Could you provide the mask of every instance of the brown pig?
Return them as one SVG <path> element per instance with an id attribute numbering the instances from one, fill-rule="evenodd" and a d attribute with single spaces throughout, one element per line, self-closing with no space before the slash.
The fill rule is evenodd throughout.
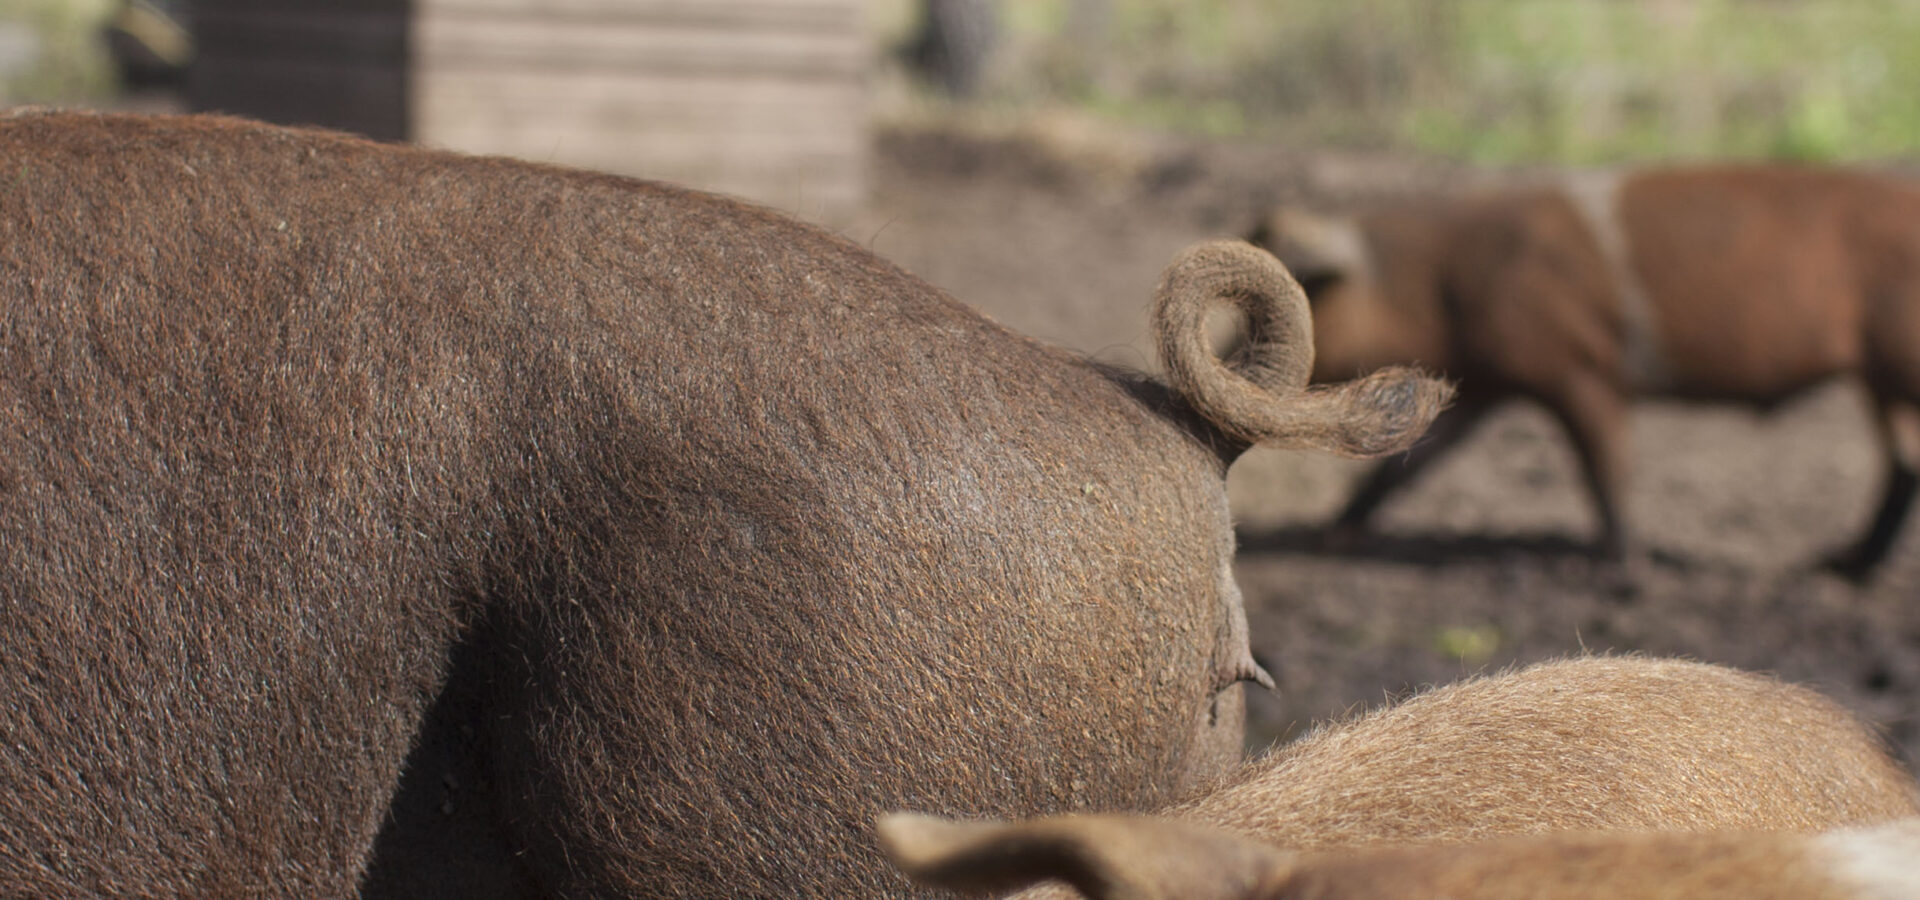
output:
<path id="1" fill-rule="evenodd" d="M 1570 832 L 1812 832 L 1920 816 L 1920 786 L 1888 755 L 1879 737 L 1845 711 L 1811 691 L 1727 668 L 1681 661 L 1604 657 L 1569 660 L 1447 686 L 1349 722 L 1327 726 L 1252 763 L 1208 790 L 1161 811 L 1161 819 L 1071 819 L 951 833 L 922 819 L 887 820 L 880 833 L 894 859 L 923 882 L 959 888 L 1003 891 L 1046 878 L 1066 878 L 1085 888 L 1086 857 L 1035 867 L 1027 851 L 1079 841 L 1115 866 L 1110 881 L 1193 882 L 1194 896 L 1241 896 L 1199 890 L 1209 872 L 1225 871 L 1222 861 L 1145 847 L 1181 847 L 1179 834 L 1234 834 L 1220 845 L 1228 858 L 1250 845 L 1323 853 L 1328 861 L 1360 848 L 1415 844 L 1442 845 Z M 1033 896 L 1065 896 L 1044 888 Z M 1440 852 L 1420 859 L 1452 859 Z"/>
<path id="2" fill-rule="evenodd" d="M 1168 271 L 1161 337 L 1179 353 L 1196 344 L 1177 330 L 1222 297 L 1266 325 L 1248 357 L 1175 359 L 1176 386 L 1117 372 L 1010 333 L 847 241 L 753 206 L 660 184 L 216 118 L 32 114 L 0 118 L 0 886 L 15 896 L 859 896 L 907 891 L 864 838 L 865 823 L 885 807 L 1010 816 L 1082 808 L 1152 808 L 1227 769 L 1240 754 L 1242 680 L 1257 679 L 1231 563 L 1224 467 L 1251 442 L 1381 453 L 1407 444 L 1437 411 L 1445 389 L 1405 373 L 1305 392 L 1305 300 L 1277 264 L 1244 244 L 1198 248 Z"/>
<path id="3" fill-rule="evenodd" d="M 1886 460 L 1884 493 L 1871 523 L 1855 541 L 1827 557 L 1827 566 L 1859 580 L 1886 557 L 1920 485 L 1920 433 L 1913 430 L 1920 391 L 1920 190 L 1905 182 L 1860 172 L 1752 165 L 1581 174 L 1552 185 L 1393 207 L 1339 220 L 1284 209 L 1263 219 L 1247 237 L 1291 266 L 1313 299 L 1317 350 L 1315 379 L 1335 379 L 1391 363 L 1420 363 L 1458 380 L 1460 400 L 1412 452 L 1377 468 L 1338 516 L 1334 537 L 1354 535 L 1386 497 L 1463 437 L 1487 410 L 1510 398 L 1532 398 L 1548 408 L 1572 438 L 1599 518 L 1599 548 L 1616 555 L 1625 543 L 1619 505 L 1628 472 L 1626 418 L 1628 399 L 1645 394 L 1768 405 L 1837 375 L 1859 376 L 1869 388 Z"/>
<path id="4" fill-rule="evenodd" d="M 1008 825 L 902 816 L 882 822 L 895 856 L 929 884 L 979 891 L 1051 878 L 1068 883 L 1089 900 L 1642 900 L 1907 900 L 1920 895 L 1920 817 L 1811 834 L 1780 832 L 1586 832 L 1496 839 L 1459 846 L 1375 847 L 1302 853 L 1251 840 L 1226 830 L 1171 820 L 1119 815 L 1071 815 Z"/>

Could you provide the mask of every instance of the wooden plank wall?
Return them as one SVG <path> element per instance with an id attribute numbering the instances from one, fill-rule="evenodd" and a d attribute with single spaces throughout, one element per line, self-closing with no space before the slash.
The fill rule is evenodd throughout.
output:
<path id="1" fill-rule="evenodd" d="M 414 28 L 413 137 L 429 145 L 516 156 L 667 180 L 736 194 L 815 218 L 834 218 L 858 206 L 864 195 L 867 160 L 865 3 L 861 0 L 418 0 Z"/>
<path id="2" fill-rule="evenodd" d="M 868 161 L 866 1 L 862 0 L 201 0 L 194 28 L 200 51 L 189 80 L 191 105 L 279 121 L 312 123 L 476 153 L 501 154 L 664 180 L 735 194 L 816 219 L 841 219 L 864 199 Z"/>

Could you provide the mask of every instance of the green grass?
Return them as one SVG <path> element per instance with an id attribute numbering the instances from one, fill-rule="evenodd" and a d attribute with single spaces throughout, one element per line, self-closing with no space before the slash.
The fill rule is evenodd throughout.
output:
<path id="1" fill-rule="evenodd" d="M 24 26 L 36 36 L 40 52 L 31 64 L 0 77 L 0 104 L 77 104 L 99 100 L 114 89 L 104 49 L 98 37 L 99 28 L 114 7 L 112 0 L 0 0 L 0 23 L 10 27 Z"/>
<path id="2" fill-rule="evenodd" d="M 1071 0 L 1008 0 L 1001 5 L 1006 38 L 990 102 L 1015 108 L 1066 104 L 1132 124 L 1206 134 L 1269 136 L 1298 143 L 1410 148 L 1488 162 L 1592 163 L 1655 158 L 1730 156 L 1827 160 L 1920 155 L 1920 0 L 1168 0 L 1106 0 L 1104 17 L 1075 19 Z"/>
<path id="3" fill-rule="evenodd" d="M 1216 136 L 1256 136 L 1298 144 L 1412 149 L 1490 163 L 1600 163 L 1658 158 L 1741 157 L 1840 160 L 1920 157 L 1920 0 L 999 0 L 1004 37 L 986 105 L 1004 112 L 1070 106 L 1130 125 Z M 115 0 L 0 0 L 0 23 L 23 23 L 37 34 L 43 50 L 33 65 L 0 78 L 0 103 L 95 102 L 113 89 L 97 32 Z M 872 0 L 879 43 L 896 43 L 912 25 L 913 0 Z"/>

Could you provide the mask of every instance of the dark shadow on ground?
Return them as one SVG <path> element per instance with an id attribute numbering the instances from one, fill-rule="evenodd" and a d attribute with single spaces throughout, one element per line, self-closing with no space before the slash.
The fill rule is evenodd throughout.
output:
<path id="1" fill-rule="evenodd" d="M 1591 543 L 1566 534 L 1552 533 L 1514 534 L 1410 533 L 1371 533 L 1333 546 L 1327 541 L 1325 529 L 1313 526 L 1287 526 L 1267 529 L 1244 529 L 1239 532 L 1239 550 L 1243 553 L 1282 555 L 1308 555 L 1359 560 L 1385 561 L 1432 567 L 1526 556 L 1548 559 L 1568 558 L 1595 559 Z"/>
<path id="2" fill-rule="evenodd" d="M 1505 533 L 1413 532 L 1369 533 L 1337 543 L 1329 542 L 1325 528 L 1303 524 L 1271 528 L 1238 530 L 1238 553 L 1249 556 L 1302 557 L 1351 562 L 1382 562 L 1436 570 L 1492 564 L 1517 564 L 1582 580 L 1590 579 L 1596 595 L 1627 600 L 1639 594 L 1640 583 L 1659 572 L 1662 577 L 1709 577 L 1751 580 L 1760 575 L 1737 561 L 1701 557 L 1668 547 L 1642 546 L 1632 548 L 1623 560 L 1601 555 L 1590 541 L 1562 532 Z M 1802 565 L 1788 568 L 1784 576 L 1792 582 L 1818 578 L 1838 580 L 1839 576 L 1817 569 L 1812 559 Z"/>

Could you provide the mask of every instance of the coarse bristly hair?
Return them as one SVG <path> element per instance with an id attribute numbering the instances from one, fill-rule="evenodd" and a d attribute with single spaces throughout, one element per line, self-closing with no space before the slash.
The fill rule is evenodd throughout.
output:
<path id="1" fill-rule="evenodd" d="M 1314 362 L 1313 323 L 1305 294 L 1284 266 L 1269 254 L 1241 241 L 1212 241 L 1187 249 L 1167 268 L 1157 293 L 1153 316 L 1159 349 L 1172 384 L 1211 422 L 1242 444 L 1314 449 L 1355 457 L 1376 457 L 1404 450 L 1423 434 L 1453 395 L 1450 385 L 1414 370 L 1389 367 L 1344 384 L 1307 387 Z M 1229 303 L 1246 317 L 1247 336 L 1226 365 L 1212 355 L 1205 326 L 1207 313 L 1217 304 Z"/>
<path id="2" fill-rule="evenodd" d="M 973 890 L 1006 890 L 1050 878 L 1069 880 L 1091 896 L 1260 896 L 1275 871 L 1297 872 L 1283 854 L 1320 853 L 1319 860 L 1394 860 L 1367 854 L 1390 845 L 1458 845 L 1501 838 L 1604 832 L 1767 832 L 1804 834 L 1920 816 L 1920 787 L 1888 753 L 1882 738 L 1839 706 L 1811 691 L 1762 676 L 1700 663 L 1632 657 L 1597 657 L 1563 661 L 1441 687 L 1351 721 L 1332 724 L 1255 760 L 1194 797 L 1161 810 L 1160 818 L 1071 818 L 946 830 L 943 823 L 907 818 L 882 834 L 897 862 L 930 884 Z M 1545 892 L 1556 863 L 1581 852 L 1577 842 L 1511 845 L 1487 859 L 1535 859 L 1535 886 Z M 1022 894 L 1026 900 L 1073 895 L 1052 885 Z M 1137 894 L 1106 893 L 1126 885 L 1160 886 Z M 1690 846 L 1709 856 L 1722 852 L 1711 840 Z M 1449 893 L 1436 881 L 1429 896 L 1484 896 Z M 1439 849 L 1418 859 L 1452 858 Z M 1671 851 L 1648 847 L 1650 858 Z"/>
<path id="3" fill-rule="evenodd" d="M 0 602 L 0 883 L 19 895 L 849 896 L 907 893 L 865 838 L 866 822 L 886 807 L 1001 815 L 1158 805 L 1227 769 L 1241 752 L 1240 679 L 1256 678 L 1232 573 L 1222 457 L 1182 398 L 1010 333 L 849 242 L 750 205 L 658 184 L 220 118 L 31 113 L 0 118 Z"/>
<path id="4" fill-rule="evenodd" d="M 972 892 L 1052 878 L 1064 883 L 1019 895 L 1024 900 L 1075 895 L 1097 900 L 1669 900 L 1903 900 L 1920 895 L 1920 869 L 1912 865 L 1920 846 L 1920 817 L 1812 833 L 1750 830 L 1561 832 L 1483 840 L 1460 845 L 1399 845 L 1298 852 L 1258 842 L 1220 828 L 1168 819 L 1110 814 L 1075 814 L 1007 825 L 906 815 L 884 817 L 878 827 L 890 854 L 923 882 Z"/>

